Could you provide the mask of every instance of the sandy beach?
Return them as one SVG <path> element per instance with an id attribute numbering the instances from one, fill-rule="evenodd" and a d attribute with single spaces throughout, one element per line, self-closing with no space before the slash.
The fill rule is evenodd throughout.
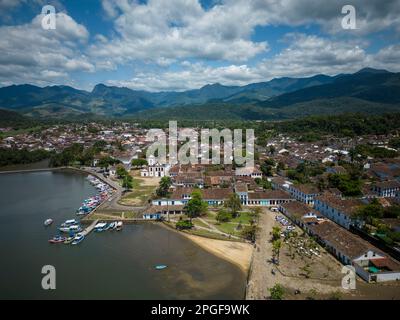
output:
<path id="1" fill-rule="evenodd" d="M 217 256 L 226 260 L 238 266 L 241 270 L 247 274 L 250 267 L 253 250 L 253 246 L 247 243 L 230 241 L 218 240 L 203 237 L 189 234 L 184 232 L 179 233 L 188 238 L 198 245 L 202 248 L 212 253 Z"/>

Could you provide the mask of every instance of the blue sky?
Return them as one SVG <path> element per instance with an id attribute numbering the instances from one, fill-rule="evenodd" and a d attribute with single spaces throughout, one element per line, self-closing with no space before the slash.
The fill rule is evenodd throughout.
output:
<path id="1" fill-rule="evenodd" d="M 400 71 L 400 0 L 352 0 L 356 12 L 356 30 L 342 29 L 342 7 L 350 1 L 287 0 L 282 2 L 271 0 L 144 0 L 0 0 L 0 86 L 27 83 L 43 86 L 64 84 L 90 91 L 96 83 L 128 87 L 133 89 L 156 91 L 197 89 L 205 84 L 218 82 L 227 85 L 243 85 L 285 76 L 300 77 L 323 73 L 331 75 L 354 72 L 364 67 L 384 68 L 396 72 Z M 41 8 L 47 4 L 53 5 L 56 10 L 56 30 L 43 30 Z"/>

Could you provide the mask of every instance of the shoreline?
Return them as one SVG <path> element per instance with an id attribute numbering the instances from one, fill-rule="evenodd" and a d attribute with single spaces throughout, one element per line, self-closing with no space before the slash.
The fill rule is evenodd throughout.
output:
<path id="1" fill-rule="evenodd" d="M 202 249 L 238 267 L 244 274 L 247 282 L 251 266 L 254 247 L 246 242 L 242 242 L 225 240 L 219 240 L 190 234 L 186 232 L 180 232 L 163 223 L 156 223 L 159 225 L 171 231 L 179 234 L 191 241 Z M 59 171 L 65 170 L 83 174 L 88 174 L 97 176 L 97 174 L 84 169 L 71 167 L 57 167 L 53 168 L 40 168 L 0 171 L 0 174 L 27 173 L 34 172 Z M 107 180 L 98 177 L 113 188 L 115 186 L 110 185 Z M 135 223 L 141 222 L 143 221 L 135 221 Z"/>
<path id="2" fill-rule="evenodd" d="M 165 224 L 161 223 L 160 225 L 165 228 L 173 232 L 175 232 L 190 240 L 201 248 L 218 257 L 233 264 L 239 268 L 245 275 L 247 283 L 248 274 L 251 267 L 252 258 L 254 247 L 248 243 L 235 241 L 223 240 L 219 240 L 190 234 L 186 232 L 180 232 Z"/>

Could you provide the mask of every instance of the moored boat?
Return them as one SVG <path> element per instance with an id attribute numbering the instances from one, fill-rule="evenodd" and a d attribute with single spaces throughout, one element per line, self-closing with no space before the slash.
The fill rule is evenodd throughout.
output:
<path id="1" fill-rule="evenodd" d="M 167 268 L 167 265 L 156 265 L 155 268 L 157 270 L 162 270 Z"/>
<path id="2" fill-rule="evenodd" d="M 75 238 L 74 236 L 71 236 L 65 239 L 64 244 L 69 244 L 73 242 Z"/>
<path id="3" fill-rule="evenodd" d="M 46 219 L 44 222 L 44 226 L 50 226 L 53 222 L 53 220 L 51 219 Z"/>
<path id="4" fill-rule="evenodd" d="M 61 232 L 70 233 L 76 233 L 82 231 L 82 228 L 78 225 L 70 225 L 72 226 L 64 227 L 59 228 L 59 229 Z"/>
<path id="5" fill-rule="evenodd" d="M 63 243 L 66 239 L 65 237 L 57 236 L 54 237 L 48 241 L 48 242 L 52 244 Z"/>
<path id="6" fill-rule="evenodd" d="M 79 223 L 76 219 L 69 219 L 71 220 L 66 220 L 65 222 L 61 224 L 61 227 L 69 227 L 73 225 L 75 225 Z"/>
<path id="7" fill-rule="evenodd" d="M 107 223 L 99 223 L 95 225 L 94 230 L 96 232 L 100 232 L 104 231 L 107 225 Z"/>
<path id="8" fill-rule="evenodd" d="M 80 243 L 84 240 L 85 236 L 81 234 L 77 234 L 72 242 L 72 245 L 76 245 Z"/>
<path id="9" fill-rule="evenodd" d="M 116 230 L 118 231 L 122 230 L 123 224 L 123 222 L 122 221 L 118 221 L 116 225 Z"/>

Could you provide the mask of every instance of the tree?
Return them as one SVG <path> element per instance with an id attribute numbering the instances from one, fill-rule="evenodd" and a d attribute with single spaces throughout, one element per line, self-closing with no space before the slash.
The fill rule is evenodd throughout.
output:
<path id="1" fill-rule="evenodd" d="M 123 179 L 126 175 L 127 177 L 128 173 L 126 169 L 125 169 L 123 165 L 118 165 L 116 168 L 116 176 L 117 174 L 118 178 L 122 178 Z"/>
<path id="2" fill-rule="evenodd" d="M 249 240 L 247 241 L 255 242 L 256 238 L 257 227 L 254 225 L 250 225 L 252 226 L 245 226 L 242 231 L 241 234 L 244 239 Z"/>
<path id="3" fill-rule="evenodd" d="M 285 170 L 286 168 L 286 166 L 284 162 L 280 161 L 277 166 L 277 170 L 280 171 Z"/>
<path id="4" fill-rule="evenodd" d="M 382 206 L 377 199 L 373 199 L 369 204 L 362 206 L 357 209 L 355 213 L 355 217 L 360 218 L 366 221 L 367 223 L 372 224 L 373 219 L 383 218 L 384 211 Z"/>
<path id="5" fill-rule="evenodd" d="M 191 229 L 193 227 L 193 223 L 191 221 L 187 220 L 179 220 L 176 224 L 176 229 L 180 230 Z"/>
<path id="6" fill-rule="evenodd" d="M 100 158 L 98 162 L 97 161 L 97 166 L 101 168 L 107 169 L 110 166 L 121 163 L 121 161 L 117 159 L 115 159 L 109 156 L 105 156 L 105 157 Z"/>
<path id="7" fill-rule="evenodd" d="M 122 187 L 126 189 L 130 189 L 129 190 L 133 188 L 133 180 L 132 176 L 131 176 L 128 174 L 124 176 L 123 179 L 122 183 Z"/>
<path id="8" fill-rule="evenodd" d="M 276 284 L 275 286 L 269 289 L 270 293 L 270 299 L 275 300 L 281 300 L 284 298 L 285 292 L 283 286 L 279 284 Z"/>
<path id="9" fill-rule="evenodd" d="M 234 218 L 241 209 L 242 208 L 240 199 L 238 195 L 236 193 L 232 193 L 226 201 L 225 200 L 224 206 L 229 209 Z"/>
<path id="10" fill-rule="evenodd" d="M 319 179 L 318 177 L 317 186 L 320 191 L 324 191 L 327 187 L 327 183 L 326 180 L 322 177 L 320 177 Z"/>
<path id="11" fill-rule="evenodd" d="M 96 153 L 98 153 L 104 150 L 107 145 L 107 142 L 103 140 L 99 140 L 97 141 L 93 144 L 93 148 Z"/>
<path id="12" fill-rule="evenodd" d="M 146 159 L 142 159 L 140 158 L 138 159 L 133 159 L 131 163 L 133 167 L 141 167 L 147 165 L 148 163 Z"/>
<path id="13" fill-rule="evenodd" d="M 222 209 L 217 213 L 216 220 L 221 223 L 222 222 L 229 222 L 232 217 L 231 213 L 230 213 L 225 210 Z"/>
<path id="14" fill-rule="evenodd" d="M 251 224 L 255 224 L 258 220 L 261 213 L 261 208 L 257 207 L 256 207 L 252 209 L 251 208 L 250 214 L 251 218 L 252 218 L 250 222 Z"/>
<path id="15" fill-rule="evenodd" d="M 274 155 L 274 154 L 276 150 L 275 146 L 271 145 L 269 147 L 269 151 L 270 155 Z"/>
<path id="16" fill-rule="evenodd" d="M 262 178 L 263 179 L 259 178 L 257 178 L 254 180 L 257 184 L 258 185 L 264 189 L 272 189 L 272 183 L 266 179 Z"/>
<path id="17" fill-rule="evenodd" d="M 171 187 L 172 182 L 170 177 L 165 176 L 161 178 L 158 189 L 156 190 L 156 194 L 161 197 L 164 197 L 168 195 L 169 188 Z"/>
<path id="18" fill-rule="evenodd" d="M 265 176 L 272 176 L 273 174 L 273 168 L 275 164 L 275 162 L 271 159 L 266 159 L 263 164 L 261 164 L 260 168 L 262 172 Z"/>
<path id="19" fill-rule="evenodd" d="M 202 200 L 202 196 L 200 191 L 199 190 L 195 190 L 192 194 L 190 199 L 185 207 L 186 211 L 187 214 L 191 222 L 192 218 L 194 218 L 199 216 L 207 211 L 208 206 L 206 202 Z"/>
<path id="20" fill-rule="evenodd" d="M 272 229 L 272 239 L 273 241 L 279 239 L 280 239 L 281 229 L 279 226 L 274 226 Z"/>
<path id="21" fill-rule="evenodd" d="M 273 248 L 273 252 L 274 256 L 278 258 L 279 259 L 280 250 L 282 245 L 282 243 L 280 239 L 279 239 L 272 241 Z"/>
<path id="22" fill-rule="evenodd" d="M 328 177 L 329 187 L 338 189 L 342 192 L 344 196 L 357 196 L 362 194 L 361 189 L 361 180 L 357 177 L 353 177 L 353 175 L 347 174 L 330 174 Z"/>

